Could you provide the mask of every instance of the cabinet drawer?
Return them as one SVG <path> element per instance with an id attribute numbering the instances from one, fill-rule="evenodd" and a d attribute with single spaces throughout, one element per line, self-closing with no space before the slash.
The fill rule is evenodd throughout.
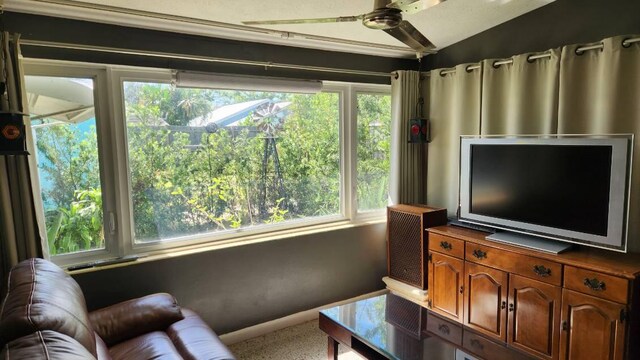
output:
<path id="1" fill-rule="evenodd" d="M 518 254 L 500 249 L 468 242 L 466 245 L 465 260 L 481 264 L 519 275 L 534 279 L 554 285 L 561 286 L 562 272 L 562 265 L 554 262 L 525 255 Z"/>
<path id="2" fill-rule="evenodd" d="M 626 304 L 628 300 L 628 295 L 629 281 L 625 279 L 588 270 L 565 265 L 564 283 L 564 287 L 573 290 L 617 302 L 622 304 Z"/>
<path id="3" fill-rule="evenodd" d="M 484 359 L 499 360 L 532 359 L 532 358 L 514 350 L 509 349 L 503 345 L 494 342 L 464 328 L 463 337 L 463 348 L 471 352 Z"/>
<path id="4" fill-rule="evenodd" d="M 462 329 L 461 325 L 443 319 L 437 316 L 430 312 L 428 312 L 427 317 L 427 324 L 426 329 L 437 336 L 442 338 L 459 346 L 463 345 L 462 344 Z"/>
<path id="5" fill-rule="evenodd" d="M 464 241 L 450 237 L 437 234 L 433 233 L 429 233 L 429 249 L 434 251 L 458 258 L 463 259 L 464 257 Z"/>

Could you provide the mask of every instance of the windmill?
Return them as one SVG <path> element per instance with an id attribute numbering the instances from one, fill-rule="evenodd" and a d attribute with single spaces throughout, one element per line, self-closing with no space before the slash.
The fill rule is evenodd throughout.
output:
<path id="1" fill-rule="evenodd" d="M 283 199 L 280 203 L 286 210 L 289 206 L 281 170 L 277 147 L 278 132 L 282 130 L 285 118 L 284 109 L 292 103 L 288 102 L 279 102 L 281 103 L 268 102 L 255 110 L 251 116 L 257 127 L 264 135 L 264 147 L 261 170 L 259 210 L 260 217 L 264 219 L 268 217 L 268 198 L 270 194 L 276 194 L 275 199 Z M 269 165 L 271 159 L 274 167 L 271 173 L 269 170 Z"/>

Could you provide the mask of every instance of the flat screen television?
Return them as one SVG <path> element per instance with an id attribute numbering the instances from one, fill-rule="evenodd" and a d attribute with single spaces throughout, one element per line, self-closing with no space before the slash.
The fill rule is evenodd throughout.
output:
<path id="1" fill-rule="evenodd" d="M 626 252 L 627 244 L 627 217 L 631 168 L 630 169 L 633 135 L 580 136 L 484 137 L 461 137 L 461 143 L 459 197 L 460 201 L 459 221 L 478 224 L 508 231 L 495 233 L 489 238 L 550 252 L 561 252 L 574 243 Z"/>

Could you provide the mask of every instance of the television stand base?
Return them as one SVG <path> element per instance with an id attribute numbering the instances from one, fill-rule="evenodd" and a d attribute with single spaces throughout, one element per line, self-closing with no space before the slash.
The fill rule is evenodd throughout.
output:
<path id="1" fill-rule="evenodd" d="M 518 246 L 537 250 L 549 253 L 558 254 L 570 249 L 574 245 L 567 243 L 553 240 L 524 234 L 506 231 L 502 231 L 486 236 L 486 239 Z"/>

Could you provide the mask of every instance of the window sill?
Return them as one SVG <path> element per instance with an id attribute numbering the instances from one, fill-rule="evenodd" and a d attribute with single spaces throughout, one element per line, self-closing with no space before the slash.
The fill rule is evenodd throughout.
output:
<path id="1" fill-rule="evenodd" d="M 267 233 L 251 235 L 244 235 L 229 239 L 193 245 L 186 245 L 182 247 L 162 250 L 151 251 L 140 255 L 137 259 L 133 260 L 124 258 L 122 262 L 118 262 L 102 265 L 98 265 L 75 270 L 66 270 L 70 275 L 74 275 L 88 273 L 103 270 L 123 267 L 137 264 L 195 254 L 223 249 L 260 243 L 264 242 L 288 239 L 294 237 L 303 236 L 370 225 L 386 223 L 386 216 L 378 216 L 372 217 L 368 216 L 363 218 L 351 221 L 344 220 L 301 228 L 279 230 Z"/>

